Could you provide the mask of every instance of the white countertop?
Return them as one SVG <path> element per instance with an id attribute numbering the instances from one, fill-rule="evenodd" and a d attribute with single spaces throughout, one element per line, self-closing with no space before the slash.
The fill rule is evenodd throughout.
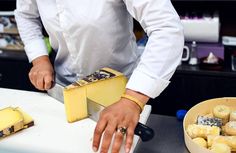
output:
<path id="1" fill-rule="evenodd" d="M 9 89 L 0 88 L 0 109 L 11 106 L 14 107 L 20 107 L 27 113 L 33 117 L 35 124 L 34 126 L 16 133 L 0 140 L 0 153 L 93 153 L 92 148 L 92 141 L 93 133 L 96 123 L 90 119 L 86 119 L 73 123 L 68 123 L 66 120 L 64 105 L 58 101 L 48 96 L 47 94 L 43 93 L 25 91 Z M 151 110 L 151 106 L 146 106 L 140 118 L 140 122 L 146 123 L 147 119 L 150 114 Z M 135 136 L 133 145 L 132 150 L 133 151 L 139 139 Z M 122 146 L 121 153 L 125 152 Z"/>

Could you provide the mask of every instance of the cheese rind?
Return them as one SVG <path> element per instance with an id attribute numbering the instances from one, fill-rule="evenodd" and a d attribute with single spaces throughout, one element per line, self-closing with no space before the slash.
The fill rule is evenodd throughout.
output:
<path id="1" fill-rule="evenodd" d="M 100 70 L 99 70 L 88 76 L 83 79 L 77 81 L 66 87 L 65 88 L 63 93 L 64 95 L 64 101 L 66 112 L 66 114 L 68 122 L 74 122 L 85 118 L 88 117 L 87 106 L 87 98 L 100 104 L 106 107 L 118 101 L 123 93 L 125 92 L 125 87 L 127 82 L 127 78 L 121 73 L 117 71 L 113 70 L 109 68 L 104 68 Z"/>

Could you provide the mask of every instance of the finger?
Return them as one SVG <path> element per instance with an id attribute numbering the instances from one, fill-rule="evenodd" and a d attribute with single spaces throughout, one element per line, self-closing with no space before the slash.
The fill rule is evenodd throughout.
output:
<path id="1" fill-rule="evenodd" d="M 129 153 L 132 146 L 134 134 L 135 126 L 131 126 L 133 125 L 129 126 L 129 128 L 127 130 L 126 140 L 125 147 L 125 152 L 128 153 Z"/>
<path id="2" fill-rule="evenodd" d="M 119 153 L 123 140 L 124 136 L 121 132 L 117 131 L 115 134 L 115 136 L 112 148 L 112 153 Z"/>
<path id="3" fill-rule="evenodd" d="M 47 90 L 51 88 L 53 80 L 53 76 L 51 75 L 46 75 L 44 78 L 44 89 Z"/>
<path id="4" fill-rule="evenodd" d="M 36 80 L 35 76 L 36 74 L 35 73 L 37 72 L 33 72 L 32 68 L 31 70 L 28 75 L 29 75 L 29 78 L 32 84 L 36 87 L 36 83 L 35 80 Z"/>
<path id="5" fill-rule="evenodd" d="M 107 122 L 107 120 L 101 119 L 97 122 L 97 124 L 94 131 L 93 142 L 93 149 L 95 153 L 98 149 L 100 145 L 100 142 L 102 134 L 106 126 Z"/>
<path id="6" fill-rule="evenodd" d="M 113 121 L 109 121 L 111 122 L 108 122 L 107 126 L 104 132 L 103 140 L 102 141 L 101 152 L 103 153 L 107 153 L 109 149 L 109 147 L 111 143 L 112 138 L 117 126 L 117 124 Z"/>
<path id="7" fill-rule="evenodd" d="M 36 88 L 40 90 L 44 90 L 44 76 L 42 74 L 38 73 L 37 77 L 36 75 L 36 81 L 35 79 L 36 84 Z"/>

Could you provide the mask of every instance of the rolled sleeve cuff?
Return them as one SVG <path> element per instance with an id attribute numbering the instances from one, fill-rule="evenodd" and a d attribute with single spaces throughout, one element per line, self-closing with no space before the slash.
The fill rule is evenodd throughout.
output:
<path id="1" fill-rule="evenodd" d="M 126 86 L 126 88 L 139 92 L 148 96 L 151 98 L 155 98 L 160 95 L 161 92 L 167 87 L 170 82 L 170 81 L 159 78 L 155 78 L 137 70 L 135 70 L 131 76 Z"/>
<path id="2" fill-rule="evenodd" d="M 39 39 L 35 40 L 32 40 L 29 44 L 28 42 L 25 46 L 25 49 L 29 62 L 31 62 L 36 58 L 44 55 L 48 55 L 48 53 L 45 43 L 43 39 Z"/>

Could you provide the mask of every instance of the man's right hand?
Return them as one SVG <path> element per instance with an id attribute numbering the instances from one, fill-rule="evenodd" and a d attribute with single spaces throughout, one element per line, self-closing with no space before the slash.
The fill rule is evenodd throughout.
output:
<path id="1" fill-rule="evenodd" d="M 53 84 L 54 80 L 54 72 L 53 67 L 50 61 L 48 56 L 40 56 L 32 61 L 33 66 L 30 71 L 29 73 L 29 77 L 32 84 L 38 89 L 44 91 L 42 90 L 47 90 L 51 88 Z"/>

